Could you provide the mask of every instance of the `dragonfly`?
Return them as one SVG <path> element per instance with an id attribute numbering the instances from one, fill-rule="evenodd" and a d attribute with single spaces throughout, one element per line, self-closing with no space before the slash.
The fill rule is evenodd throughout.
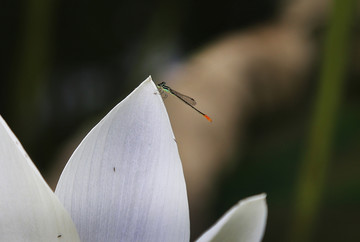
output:
<path id="1" fill-rule="evenodd" d="M 165 94 L 165 97 L 167 97 L 167 93 L 171 94 L 175 96 L 203 116 L 210 122 L 212 122 L 212 119 L 207 115 L 196 108 L 194 106 L 196 105 L 196 101 L 192 98 L 178 92 L 166 85 L 166 82 L 162 82 L 158 84 L 157 84 L 160 94 Z"/>

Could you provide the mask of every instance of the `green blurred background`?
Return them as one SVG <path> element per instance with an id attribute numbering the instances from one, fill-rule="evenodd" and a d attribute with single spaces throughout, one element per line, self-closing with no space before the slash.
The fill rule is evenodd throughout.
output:
<path id="1" fill-rule="evenodd" d="M 178 63 L 185 62 L 209 44 L 229 33 L 241 33 L 245 35 L 254 28 L 271 25 L 277 20 L 286 7 L 299 1 L 262 0 L 244 1 L 231 0 L 218 2 L 204 1 L 145 1 L 139 0 L 71 1 L 24 0 L 3 2 L 1 12 L 1 59 L 0 113 L 15 133 L 43 175 L 47 179 L 62 148 L 78 132 L 84 134 L 113 106 L 150 74 L 159 82 L 164 73 Z M 358 81 L 360 73 L 359 10 L 355 0 L 335 1 L 322 0 L 323 8 L 330 9 L 316 24 L 308 24 L 307 37 L 314 47 L 310 67 L 302 81 L 302 91 L 295 100 L 287 101 L 270 108 L 259 108 L 246 118 L 245 131 L 239 149 L 231 158 L 236 165 L 219 176 L 215 189 L 217 195 L 211 203 L 213 213 L 205 224 L 191 227 L 205 227 L 210 225 L 241 198 L 264 192 L 268 194 L 269 215 L 264 241 L 360 241 L 359 229 L 360 205 L 360 86 Z M 264 87 L 261 83 L 252 87 L 254 92 L 264 93 Z M 196 238 L 202 232 L 192 228 L 192 237 Z M 322 6 L 312 8 L 309 2 L 309 9 L 316 13 Z"/>

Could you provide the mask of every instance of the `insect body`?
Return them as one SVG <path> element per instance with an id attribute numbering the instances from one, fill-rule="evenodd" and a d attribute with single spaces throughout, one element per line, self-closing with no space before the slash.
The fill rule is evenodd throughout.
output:
<path id="1" fill-rule="evenodd" d="M 180 93 L 172 89 L 168 86 L 167 87 L 166 82 L 162 82 L 158 84 L 157 83 L 158 90 L 159 88 L 160 93 L 165 93 L 165 94 L 169 93 L 175 96 L 188 105 L 196 111 L 203 116 L 210 122 L 212 122 L 212 119 L 208 116 L 193 106 L 197 105 L 196 104 L 196 101 L 192 98 L 183 94 Z"/>

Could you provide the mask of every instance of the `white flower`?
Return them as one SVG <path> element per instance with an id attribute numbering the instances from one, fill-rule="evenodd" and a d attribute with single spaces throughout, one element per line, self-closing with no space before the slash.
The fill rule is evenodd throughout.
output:
<path id="1" fill-rule="evenodd" d="M 79 237 L 71 218 L 59 200 L 46 183 L 35 166 L 27 155 L 17 139 L 8 127 L 3 119 L 0 117 L 0 241 L 12 242 L 13 241 L 40 241 L 38 242 L 58 241 L 62 238 L 62 241 L 79 241 Z"/>
<path id="2" fill-rule="evenodd" d="M 44 180 L 4 121 L 0 121 L 0 241 L 79 241 L 79 236 L 81 241 L 189 241 L 190 231 L 189 213 L 185 181 L 176 143 L 164 105 L 155 85 L 149 77 L 125 99 L 106 115 L 90 132 L 83 140 L 70 159 L 61 176 L 54 195 Z M 260 241 L 264 232 L 267 214 L 265 195 L 261 194 L 241 201 L 220 219 L 212 228 L 199 238 L 199 241 Z"/>

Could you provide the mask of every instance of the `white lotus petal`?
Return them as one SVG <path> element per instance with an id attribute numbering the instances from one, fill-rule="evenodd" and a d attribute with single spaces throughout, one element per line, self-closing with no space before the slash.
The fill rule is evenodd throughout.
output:
<path id="1" fill-rule="evenodd" d="M 213 241 L 214 242 L 228 242 L 240 241 L 247 242 L 254 242 L 261 241 L 263 236 L 266 224 L 267 215 L 266 194 L 261 194 L 259 195 L 250 197 L 240 201 L 239 203 L 232 208 L 211 228 L 198 239 L 197 242 Z"/>
<path id="2" fill-rule="evenodd" d="M 32 162 L 15 136 L 0 115 L 0 241 L 67 241 L 79 241 L 75 226 L 72 221 L 69 215 L 44 180 Z"/>
<path id="3" fill-rule="evenodd" d="M 176 143 L 162 99 L 155 85 L 149 77 L 90 131 L 71 157 L 62 174 L 56 189 L 56 193 L 70 213 L 77 227 L 81 241 L 189 241 L 189 214 L 185 182 Z"/>

